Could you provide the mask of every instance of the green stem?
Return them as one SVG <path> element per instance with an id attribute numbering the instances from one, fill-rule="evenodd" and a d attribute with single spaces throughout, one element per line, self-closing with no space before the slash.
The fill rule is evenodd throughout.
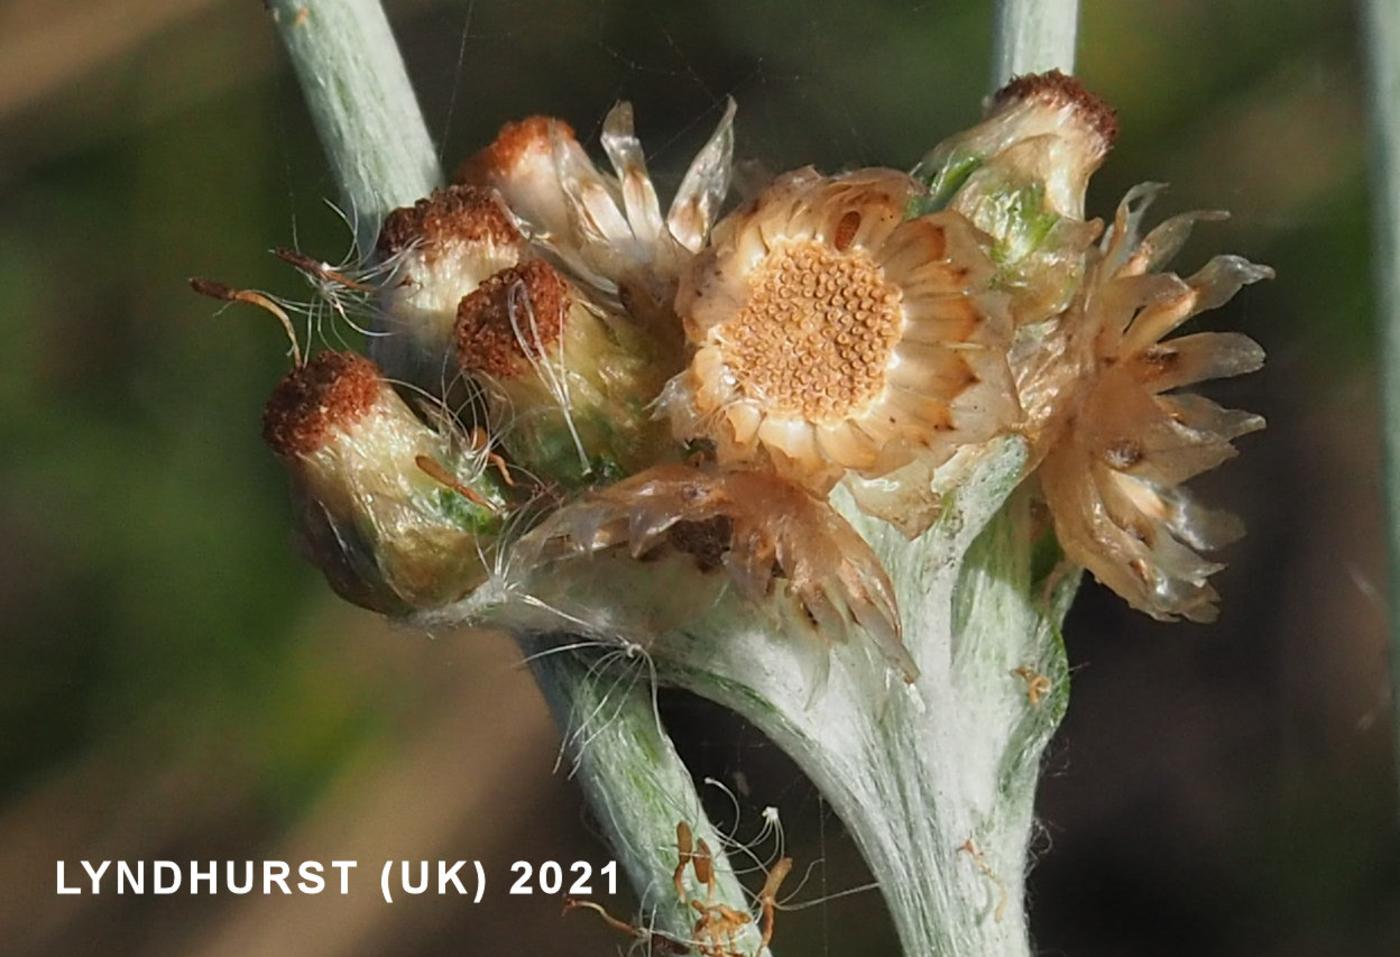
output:
<path id="1" fill-rule="evenodd" d="M 1389 518 L 1387 535 L 1390 558 L 1390 595 L 1400 594 L 1400 4 L 1395 0 L 1370 0 L 1365 5 L 1372 89 L 1373 182 L 1375 237 L 1375 279 L 1377 287 L 1385 470 L 1385 484 Z M 1390 615 L 1392 709 L 1398 748 L 1400 744 L 1400 690 L 1400 646 L 1400 613 Z"/>
<path id="2" fill-rule="evenodd" d="M 267 6 L 297 74 L 316 130 L 341 190 L 345 210 L 354 220 L 357 247 L 365 258 L 372 255 L 383 216 L 426 195 L 442 181 L 439 162 L 380 0 L 268 0 Z M 716 832 L 703 811 L 693 780 L 655 719 L 650 684 L 603 693 L 585 663 L 571 654 L 539 658 L 533 667 L 542 691 L 556 712 L 565 735 L 572 735 L 577 715 L 606 710 L 609 719 L 583 750 L 569 756 L 578 763 L 576 775 L 658 930 L 677 937 L 687 937 L 695 916 L 677 903 L 672 882 L 677 822 L 684 817 L 716 853 L 721 888 L 716 900 L 738 909 L 747 909 L 742 889 L 734 879 Z M 526 651 L 539 650 L 533 640 L 521 639 Z"/>

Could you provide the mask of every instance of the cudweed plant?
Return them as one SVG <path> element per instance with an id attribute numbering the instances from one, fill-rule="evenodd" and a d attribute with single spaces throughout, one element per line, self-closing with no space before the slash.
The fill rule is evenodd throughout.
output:
<path id="1" fill-rule="evenodd" d="M 1222 215 L 1193 212 L 1143 227 L 1155 184 L 1130 190 L 1107 224 L 1084 214 L 1085 187 L 1112 147 L 1118 120 L 1106 104 L 1058 70 L 1016 76 L 988 101 L 985 120 L 935 146 L 914 170 L 787 171 L 751 195 L 734 195 L 734 103 L 663 208 L 625 102 L 609 112 L 600 136 L 605 172 L 564 120 L 539 116 L 508 124 L 439 188 L 413 159 L 416 127 L 393 147 L 355 123 L 356 85 L 367 71 L 380 102 L 412 98 L 393 57 L 337 58 L 336 43 L 386 43 L 382 16 L 371 4 L 272 5 L 353 200 L 364 260 L 335 267 L 290 255 L 319 293 L 310 307 L 369 327 L 369 357 L 329 349 L 300 357 L 266 405 L 263 435 L 291 476 L 301 534 L 332 587 L 352 602 L 426 629 L 489 624 L 517 634 L 565 728 L 568 754 L 644 901 L 637 923 L 604 918 L 660 952 L 727 955 L 766 952 L 789 860 L 775 862 L 762 891 L 748 899 L 650 705 L 655 682 L 689 689 L 741 714 L 796 760 L 852 832 L 881 887 L 907 954 L 1028 954 L 1023 890 L 1038 764 L 1068 702 L 1068 668 L 1059 626 L 1084 568 L 1138 609 L 1160 619 L 1214 617 L 1216 562 L 1201 557 L 1241 533 L 1234 519 L 1196 504 L 1182 484 L 1234 455 L 1232 440 L 1264 425 L 1258 416 L 1224 409 L 1183 388 L 1259 368 L 1263 352 L 1242 334 L 1175 331 L 1270 271 L 1225 255 L 1185 279 L 1165 269 L 1195 223 Z M 286 312 L 293 304 L 205 283 L 203 289 Z M 691 856 L 691 823 L 706 854 Z M 359 153 L 340 151 L 360 128 Z"/>

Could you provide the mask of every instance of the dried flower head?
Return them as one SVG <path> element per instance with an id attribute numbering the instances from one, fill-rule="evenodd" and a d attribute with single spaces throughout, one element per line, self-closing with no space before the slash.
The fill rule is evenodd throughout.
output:
<path id="1" fill-rule="evenodd" d="M 706 469 L 676 464 L 658 466 L 604 489 L 593 491 L 555 513 L 531 534 L 547 560 L 624 548 L 634 558 L 653 558 L 666 551 L 690 556 L 701 571 L 724 570 L 743 596 L 763 606 L 778 608 L 823 650 L 847 640 L 853 627 L 865 633 L 891 665 L 912 682 L 918 671 L 901 640 L 901 627 L 892 583 L 870 546 L 827 502 L 769 472 Z"/>
<path id="2" fill-rule="evenodd" d="M 483 547 L 493 536 L 506 503 L 501 489 L 475 465 L 476 458 L 450 435 L 440 434 L 424 425 L 381 377 L 373 362 L 350 353 L 322 352 L 294 370 L 276 387 L 264 411 L 263 434 L 268 445 L 290 468 L 300 506 L 302 531 L 313 558 L 339 593 L 355 603 L 386 613 L 445 604 L 462 596 L 484 579 Z"/>
<path id="3" fill-rule="evenodd" d="M 1085 89 L 1076 79 L 1056 70 L 1017 77 L 993 95 L 983 122 L 940 143 L 920 162 L 917 173 L 929 177 L 935 199 L 949 197 L 983 169 L 994 168 L 1041 185 L 1048 209 L 1061 216 L 1083 220 L 1084 198 L 1089 178 L 1102 163 L 1118 134 L 1116 113 L 1102 99 Z"/>
<path id="4" fill-rule="evenodd" d="M 1272 276 L 1272 271 L 1235 256 L 1218 256 L 1189 279 L 1158 271 L 1181 247 L 1194 221 L 1219 214 L 1187 214 L 1169 219 L 1142 238 L 1139 229 L 1144 210 L 1159 188 L 1151 184 L 1131 190 L 1120 205 L 1112 229 L 1093 259 L 1084 288 L 1058 329 L 1017 365 L 1018 381 L 1045 456 L 1038 473 L 1064 553 L 1140 610 L 1162 619 L 1213 620 L 1218 596 L 1206 579 L 1224 566 L 1202 559 L 1196 550 L 1213 550 L 1239 537 L 1243 529 L 1233 517 L 1197 506 L 1180 485 L 1235 455 L 1231 440 L 1265 426 L 1261 416 L 1225 409 L 1200 396 L 1171 391 L 1200 382 L 1255 371 L 1263 365 L 1263 350 L 1247 336 L 1233 333 L 1202 333 L 1165 338 L 1189 318 L 1227 302 L 1242 286 Z"/>
<path id="5" fill-rule="evenodd" d="M 1012 313 L 1018 326 L 1042 321 L 1066 309 L 1082 279 L 1085 252 L 1099 232 L 1098 222 L 1084 223 L 1084 198 L 1088 180 L 1106 156 L 1118 131 L 1114 111 L 1071 77 L 1054 71 L 1016 78 L 991 98 L 987 118 L 975 127 L 945 140 L 923 159 L 913 175 L 930 185 L 920 208 L 957 210 L 991 238 L 990 253 L 998 268 L 996 285 L 1010 292 Z"/>
<path id="6" fill-rule="evenodd" d="M 976 232 L 960 215 L 946 212 L 906 219 L 906 210 L 920 188 L 906 175 L 892 170 L 863 170 L 828 178 L 807 169 L 781 176 L 754 204 L 726 218 L 682 282 L 676 305 L 694 352 L 689 367 L 669 384 L 662 403 L 679 438 L 711 441 L 720 463 L 762 463 L 823 494 L 845 474 L 883 475 L 920 457 L 937 465 L 962 444 L 984 441 L 1016 420 L 1018 411 L 1005 359 L 1010 335 L 1002 298 L 985 288 L 995 268 L 980 249 Z"/>
<path id="7" fill-rule="evenodd" d="M 646 409 L 667 374 L 658 347 L 632 320 L 590 302 L 580 289 L 544 260 L 532 260 L 496 273 L 458 305 L 455 329 L 456 355 L 461 369 L 481 384 L 503 444 L 519 464 L 542 478 L 573 486 L 616 479 L 651 463 L 670 442 Z"/>
<path id="8" fill-rule="evenodd" d="M 732 162 L 734 103 L 730 101 L 714 133 L 692 162 L 664 218 L 633 124 L 632 105 L 619 102 L 605 118 L 601 140 L 615 175 L 602 174 L 591 161 L 566 122 L 536 116 L 503 127 L 495 142 L 465 162 L 457 173 L 458 181 L 495 187 L 530 228 L 532 238 L 551 250 L 576 278 L 601 293 L 619 296 L 635 314 L 648 319 L 667 312 L 676 277 L 689 258 L 701 249 L 729 188 Z"/>

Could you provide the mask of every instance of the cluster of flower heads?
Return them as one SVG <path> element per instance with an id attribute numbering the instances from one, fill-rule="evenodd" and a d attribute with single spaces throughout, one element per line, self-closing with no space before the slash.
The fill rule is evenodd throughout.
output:
<path id="1" fill-rule="evenodd" d="M 1259 368 L 1263 352 L 1242 334 L 1170 333 L 1270 271 L 1233 256 L 1219 256 L 1186 280 L 1162 270 L 1202 213 L 1175 217 L 1143 235 L 1139 222 L 1156 186 L 1132 190 L 1108 227 L 1084 216 L 1084 190 L 1116 135 L 1114 113 L 1070 78 L 1053 73 L 1019 78 L 994 97 L 985 121 L 937 146 L 911 173 L 869 168 L 825 176 L 808 167 L 779 176 L 754 196 L 731 198 L 733 104 L 690 167 L 664 215 L 625 103 L 607 115 L 601 141 L 614 172 L 600 172 L 564 121 L 536 116 L 510 125 L 458 170 L 453 184 L 387 218 L 380 239 L 373 360 L 325 351 L 290 373 L 267 406 L 265 436 L 296 476 L 308 542 L 335 587 L 356 602 L 385 611 L 431 607 L 461 598 L 487 578 L 507 547 L 549 563 L 615 550 L 641 560 L 667 554 L 728 578 L 755 603 L 781 609 L 825 643 L 863 632 L 897 669 L 912 678 L 890 579 L 867 543 L 828 501 L 842 484 L 860 509 L 918 537 L 940 514 L 932 475 L 952 457 L 1010 432 L 1024 436 L 1061 549 L 1134 606 L 1158 618 L 1211 619 L 1217 598 L 1206 579 L 1221 567 L 1199 556 L 1240 534 L 1233 518 L 1198 507 L 1180 485 L 1233 455 L 1231 440 L 1264 424 L 1178 388 Z M 433 398 L 414 412 L 390 380 Z"/>

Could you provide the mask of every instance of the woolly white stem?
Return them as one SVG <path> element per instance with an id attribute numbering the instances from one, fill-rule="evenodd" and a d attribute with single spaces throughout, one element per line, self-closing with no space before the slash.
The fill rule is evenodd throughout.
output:
<path id="1" fill-rule="evenodd" d="M 1066 73 L 1073 72 L 1077 37 L 1079 0 L 998 0 L 993 66 L 993 87 L 998 88 L 1015 76 L 1058 69 Z"/>
<path id="2" fill-rule="evenodd" d="M 1386 460 L 1386 490 L 1389 510 L 1390 594 L 1400 594 L 1400 4 L 1393 0 L 1372 0 L 1364 5 L 1371 66 L 1375 256 L 1375 276 L 1378 299 L 1378 323 L 1381 350 L 1380 365 L 1384 420 L 1383 429 Z M 1392 709 L 1397 739 L 1400 743 L 1400 614 L 1391 613 L 1391 669 Z"/>
<path id="3" fill-rule="evenodd" d="M 718 856 L 716 900 L 745 911 L 744 891 L 722 853 L 722 847 L 699 802 L 692 779 L 658 720 L 651 695 L 654 678 L 643 660 L 628 662 L 631 667 L 606 669 L 582 676 L 579 660 L 549 650 L 574 641 L 571 635 L 522 638 L 522 648 L 532 655 L 531 668 L 567 739 L 562 765 L 575 775 L 640 898 L 644 923 L 685 940 L 698 915 L 677 896 L 672 877 L 677 863 L 677 822 L 685 820 Z M 690 898 L 703 899 L 707 892 L 688 870 L 684 876 Z M 751 952 L 759 941 L 753 925 L 735 938 Z"/>
<path id="4" fill-rule="evenodd" d="M 354 218 L 357 247 L 365 258 L 372 255 L 382 219 L 390 211 L 427 195 L 442 179 L 437 157 L 386 17 L 378 0 L 268 0 L 267 6 L 293 64 L 314 123 L 341 190 L 345 212 Z M 721 841 L 702 808 L 692 779 L 654 717 L 650 682 L 603 694 L 580 662 L 566 655 L 539 659 L 533 668 L 545 697 L 554 709 L 566 737 L 574 730 L 575 716 L 606 708 L 609 721 L 581 755 L 571 752 L 582 787 L 657 929 L 684 938 L 696 916 L 678 903 L 672 882 L 676 823 L 684 817 L 715 852 L 720 883 L 716 901 L 743 911 L 747 903 L 723 853 Z M 751 928 L 738 939 L 751 948 L 757 937 Z M 524 651 L 537 652 L 539 644 L 522 637 Z"/>
<path id="5" fill-rule="evenodd" d="M 439 164 L 418 103 L 379 0 L 268 0 L 267 5 L 294 67 L 316 129 L 341 190 L 345 211 L 354 221 L 357 246 L 362 256 L 371 256 L 382 218 L 390 211 L 424 197 L 442 180 Z"/>

